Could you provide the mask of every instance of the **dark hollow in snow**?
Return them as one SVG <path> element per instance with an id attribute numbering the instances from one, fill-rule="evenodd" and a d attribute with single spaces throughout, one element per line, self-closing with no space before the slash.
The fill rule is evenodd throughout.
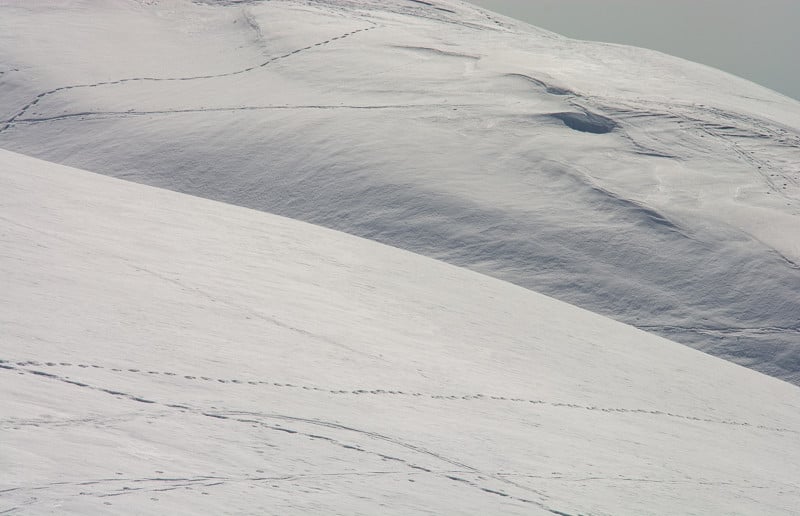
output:
<path id="1" fill-rule="evenodd" d="M 591 112 L 564 112 L 560 113 L 553 113 L 548 116 L 560 120 L 567 126 L 572 129 L 577 131 L 598 134 L 605 134 L 610 132 L 617 128 L 617 123 L 611 119 Z"/>

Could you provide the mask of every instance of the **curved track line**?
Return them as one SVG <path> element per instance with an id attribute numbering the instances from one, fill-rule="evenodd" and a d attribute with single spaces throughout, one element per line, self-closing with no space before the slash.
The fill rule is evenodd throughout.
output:
<path id="1" fill-rule="evenodd" d="M 262 420 L 252 418 L 274 419 L 318 426 L 340 431 L 353 432 L 365 437 L 386 442 L 425 456 L 433 458 L 466 471 L 478 477 L 489 478 L 497 482 L 544 497 L 541 492 L 503 477 L 489 473 L 413 444 L 381 434 L 327 421 L 276 414 L 264 414 L 245 412 L 211 412 L 181 404 L 159 402 L 128 393 L 80 382 L 42 371 L 29 369 L 19 369 L 3 361 L 0 365 L 0 370 L 14 371 L 19 374 L 36 376 L 115 396 L 122 399 L 189 412 L 218 420 L 229 421 L 251 425 L 255 424 L 266 429 L 327 442 L 353 452 L 365 453 L 401 463 L 414 470 L 458 481 L 486 493 L 522 503 L 533 505 L 553 514 L 567 514 L 550 508 L 542 502 L 512 495 L 502 491 L 485 486 L 473 481 L 452 476 L 451 472 L 444 473 L 417 465 L 405 459 L 391 456 L 340 441 L 331 437 L 297 430 L 267 423 Z M 101 369 L 99 366 L 86 366 Z"/>
<path id="2" fill-rule="evenodd" d="M 296 54 L 316 48 L 357 34 L 375 29 L 379 26 L 369 21 L 372 26 L 347 32 L 335 37 L 306 46 L 269 59 L 259 64 L 230 72 L 215 74 L 192 76 L 158 78 L 152 77 L 133 77 L 87 84 L 81 84 L 58 87 L 38 94 L 33 100 L 24 106 L 10 118 L 6 120 L 4 125 L 0 130 L 1 134 L 12 127 L 15 121 L 21 118 L 33 107 L 43 99 L 59 92 L 75 89 L 91 88 L 101 86 L 116 85 L 131 82 L 160 82 L 201 80 L 233 76 L 250 72 L 257 69 L 265 67 L 273 63 L 290 57 Z"/>
<path id="3" fill-rule="evenodd" d="M 205 108 L 170 109 L 145 111 L 87 111 L 54 116 L 50 117 L 20 118 L 15 120 L 15 124 L 26 124 L 30 125 L 74 119 L 88 120 L 162 115 L 224 112 L 247 111 L 288 110 L 396 110 L 404 109 L 460 108 L 483 107 L 478 104 L 418 103 L 420 104 L 378 104 L 374 105 L 332 104 L 243 106 L 233 107 Z"/>
<path id="4" fill-rule="evenodd" d="M 608 407 L 544 400 L 482 394 L 436 394 L 404 391 L 395 389 L 332 389 L 316 386 L 246 378 L 218 378 L 190 375 L 170 371 L 142 370 L 134 368 L 122 369 L 93 364 L 63 362 L 15 361 L 0 359 L 0 369 L 13 370 L 56 379 L 79 386 L 87 386 L 81 382 L 39 370 L 30 369 L 30 367 L 71 367 L 100 369 L 117 373 L 130 373 L 141 376 L 166 376 L 185 381 L 228 385 L 257 386 L 315 392 L 338 396 L 386 396 L 428 399 L 446 401 L 467 401 L 500 402 L 574 409 L 596 412 L 608 413 L 639 414 L 704 423 L 751 428 L 771 432 L 800 434 L 800 431 L 787 428 L 758 425 L 743 421 L 694 416 L 653 409 Z M 110 394 L 124 395 L 122 393 L 100 389 Z M 136 397 L 135 401 L 148 403 L 148 400 Z"/>

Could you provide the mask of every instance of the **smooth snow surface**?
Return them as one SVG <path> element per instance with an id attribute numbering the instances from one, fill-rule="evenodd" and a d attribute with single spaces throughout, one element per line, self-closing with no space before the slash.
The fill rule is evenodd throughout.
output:
<path id="1" fill-rule="evenodd" d="M 0 151 L 0 359 L 0 514 L 614 514 L 795 514 L 800 501 L 800 391 L 794 386 L 513 285 L 394 248 L 292 220 L 113 179 Z"/>
<path id="2" fill-rule="evenodd" d="M 0 21 L 0 147 L 99 172 L 316 223 L 464 266 L 556 297 L 796 383 L 800 377 L 800 103 L 722 72 L 650 51 L 570 40 L 453 0 L 278 0 L 274 1 L 100 0 L 49 2 L 5 1 Z"/>

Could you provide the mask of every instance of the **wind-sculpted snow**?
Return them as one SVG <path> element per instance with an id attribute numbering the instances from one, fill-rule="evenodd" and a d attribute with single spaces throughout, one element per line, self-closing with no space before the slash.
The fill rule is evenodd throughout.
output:
<path id="1" fill-rule="evenodd" d="M 594 134 L 605 134 L 614 130 L 618 126 L 612 119 L 589 112 L 565 112 L 563 113 L 554 113 L 549 116 L 560 120 L 568 127 L 577 131 L 586 132 Z"/>
<path id="2" fill-rule="evenodd" d="M 33 6 L 6 8 L 0 24 L 0 63 L 7 72 L 0 76 L 0 146 L 119 177 L 312 222 L 464 266 L 573 303 L 792 382 L 800 383 L 800 128 L 799 103 L 726 74 L 650 51 L 569 40 L 457 2 L 344 0 L 260 2 L 164 2 L 145 5 L 117 0 L 92 7 L 92 25 L 81 8 L 40 10 Z M 113 58 L 94 52 L 100 41 L 114 49 Z M 141 45 L 122 45 L 126 38 L 141 39 Z M 41 35 L 42 19 L 52 29 Z"/>
<path id="3" fill-rule="evenodd" d="M 0 151 L 0 274 L 4 279 L 0 304 L 0 514 L 130 514 L 666 514 L 792 514 L 800 502 L 800 392 L 794 386 L 513 285 L 394 248 L 289 219 L 134 184 Z"/>

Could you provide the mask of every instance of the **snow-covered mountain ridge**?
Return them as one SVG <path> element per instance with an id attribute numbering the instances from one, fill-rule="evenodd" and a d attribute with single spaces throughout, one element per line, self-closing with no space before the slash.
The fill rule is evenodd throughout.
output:
<path id="1" fill-rule="evenodd" d="M 0 308 L 0 512 L 12 514 L 569 514 L 792 514 L 800 503 L 800 392 L 796 387 L 516 286 L 394 248 L 292 220 L 113 179 L 0 151 L 0 277 L 4 277 Z"/>
<path id="2" fill-rule="evenodd" d="M 313 222 L 468 267 L 588 308 L 790 381 L 800 382 L 800 234 L 797 230 L 800 171 L 800 103 L 721 72 L 650 51 L 570 40 L 455 1 L 318 1 L 222 2 L 86 0 L 56 4 L 5 1 L 0 22 L 0 114 L 0 147 L 120 177 Z"/>

